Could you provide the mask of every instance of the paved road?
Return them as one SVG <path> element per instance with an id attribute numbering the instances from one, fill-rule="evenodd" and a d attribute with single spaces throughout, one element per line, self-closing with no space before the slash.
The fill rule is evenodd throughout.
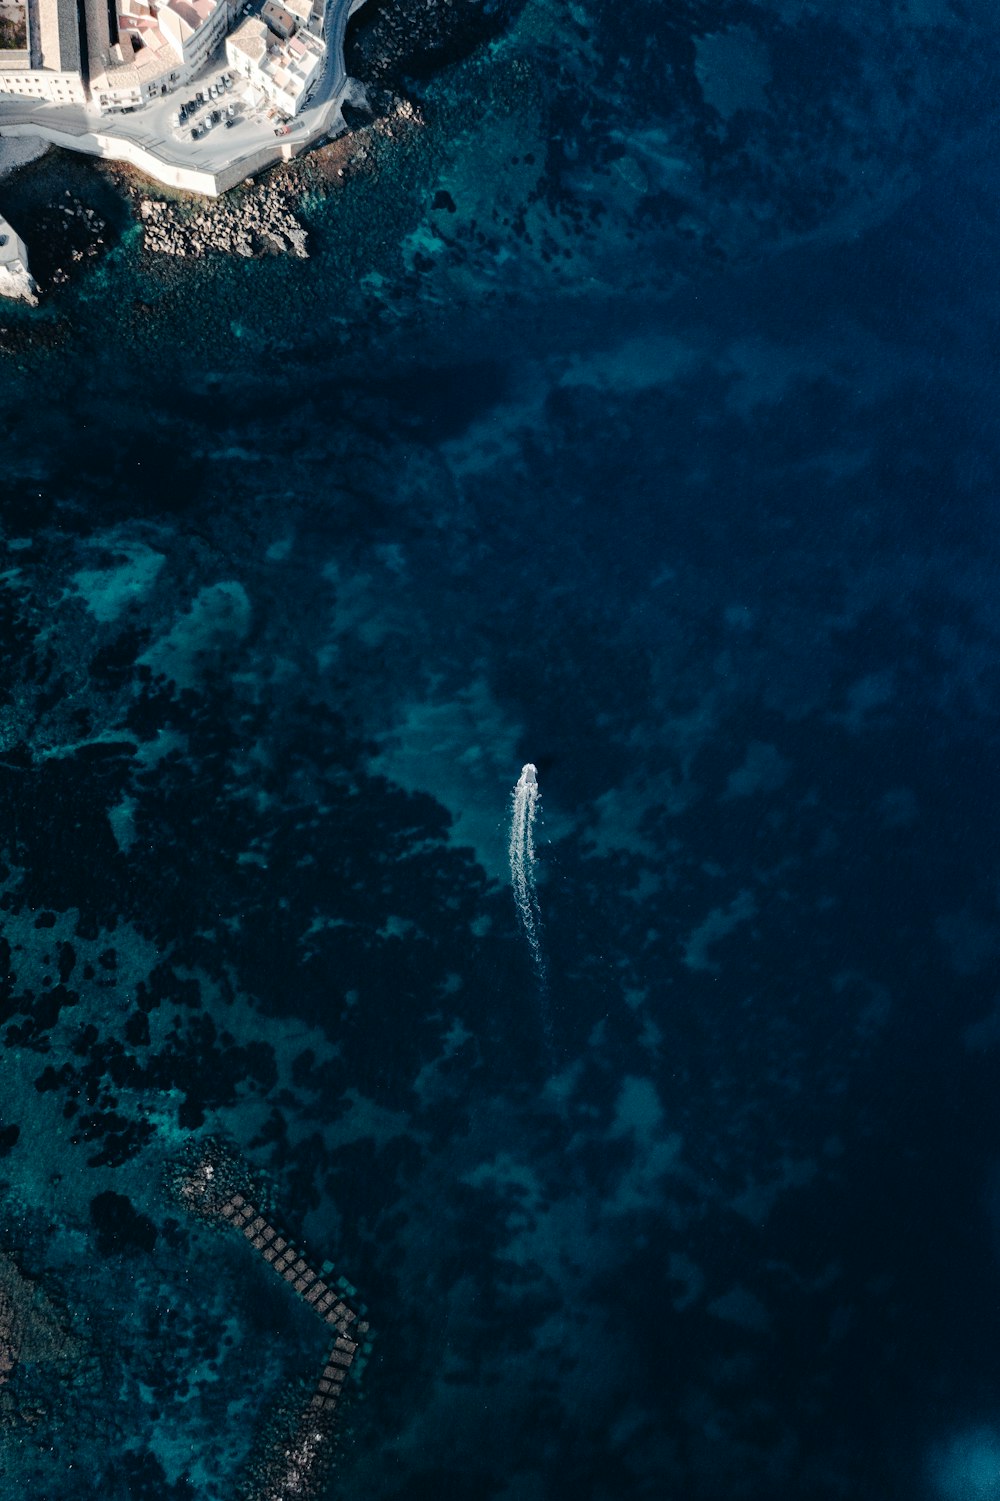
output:
<path id="1" fill-rule="evenodd" d="M 46 125 L 76 138 L 92 133 L 118 140 L 134 142 L 169 166 L 218 173 L 266 149 L 273 149 L 277 158 L 281 144 L 292 144 L 299 150 L 331 129 L 348 89 L 342 45 L 353 0 L 327 0 L 324 29 L 327 53 L 324 69 L 314 89 L 311 101 L 295 119 L 286 137 L 276 138 L 273 122 L 262 117 L 244 118 L 232 130 L 218 126 L 199 141 L 184 140 L 169 122 L 179 103 L 227 71 L 224 55 L 218 56 L 182 89 L 132 114 L 101 116 L 77 105 L 57 105 L 10 97 L 0 99 L 0 134 L 5 125 Z M 238 97 L 238 90 L 225 98 Z"/>

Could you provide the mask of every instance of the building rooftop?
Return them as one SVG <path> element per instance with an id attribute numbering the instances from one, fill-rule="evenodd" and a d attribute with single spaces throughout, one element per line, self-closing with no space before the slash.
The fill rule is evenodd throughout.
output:
<path id="1" fill-rule="evenodd" d="M 263 19 L 282 36 L 287 37 L 294 32 L 297 20 L 291 9 L 278 0 L 265 0 L 261 13 Z"/>
<path id="2" fill-rule="evenodd" d="M 81 67 L 80 24 L 76 0 L 44 0 L 37 8 L 38 24 L 38 41 L 42 65 L 55 71 L 79 71 Z"/>
<path id="3" fill-rule="evenodd" d="M 286 42 L 275 43 L 261 67 L 277 88 L 292 98 L 297 98 L 314 75 L 316 63 L 324 57 L 326 48 L 316 37 L 308 33 L 298 33 Z"/>
<path id="4" fill-rule="evenodd" d="M 167 0 L 167 7 L 184 23 L 194 32 L 209 18 L 216 8 L 217 0 Z"/>
<path id="5" fill-rule="evenodd" d="M 175 66 L 176 55 L 167 40 L 156 27 L 142 31 L 142 45 L 136 48 L 126 30 L 122 32 L 118 43 L 112 46 L 109 59 L 101 69 L 93 74 L 92 81 L 98 88 L 125 89 L 140 85 Z"/>
<path id="6" fill-rule="evenodd" d="M 265 58 L 267 51 L 267 40 L 270 33 L 264 22 L 255 17 L 249 17 L 229 35 L 227 45 L 235 49 L 251 60 L 259 62 Z"/>

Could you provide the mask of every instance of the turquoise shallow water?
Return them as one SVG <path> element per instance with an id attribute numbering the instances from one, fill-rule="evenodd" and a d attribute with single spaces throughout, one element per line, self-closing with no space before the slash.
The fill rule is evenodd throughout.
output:
<path id="1" fill-rule="evenodd" d="M 355 1284 L 377 1336 L 360 1382 L 352 1375 L 323 1495 L 395 1498 L 990 1498 L 1000 1486 L 996 1373 L 997 1177 L 996 553 L 994 32 L 989 10 L 926 0 L 880 10 L 789 5 L 617 9 L 541 2 L 492 18 L 439 69 L 429 45 L 395 70 L 421 104 L 423 126 L 373 143 L 370 169 L 305 204 L 311 260 L 149 262 L 100 169 L 49 160 L 3 191 L 28 214 L 63 180 L 121 217 L 109 254 L 35 312 L 4 309 L 0 717 L 0 1225 L 0 1477 L 10 1497 L 211 1498 L 254 1493 L 254 1454 L 277 1452 L 319 1375 L 328 1343 L 315 1318 L 244 1244 L 188 1213 L 169 1187 L 186 1152 L 236 1160 L 288 1238 Z M 533 962 L 510 888 L 510 793 L 526 761 L 538 766 L 535 881 L 543 966 Z M 381 44 L 374 16 L 354 60 L 374 69 Z"/>

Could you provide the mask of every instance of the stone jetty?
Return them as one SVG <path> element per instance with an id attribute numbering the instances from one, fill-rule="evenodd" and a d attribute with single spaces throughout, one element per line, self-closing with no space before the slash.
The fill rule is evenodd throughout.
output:
<path id="1" fill-rule="evenodd" d="M 361 1307 L 354 1304 L 356 1292 L 344 1276 L 335 1277 L 328 1262 L 317 1268 L 260 1206 L 244 1165 L 219 1142 L 209 1142 L 199 1154 L 177 1166 L 170 1177 L 173 1194 L 198 1218 L 237 1231 L 261 1258 L 313 1312 L 333 1337 L 314 1388 L 297 1420 L 293 1434 L 274 1445 L 257 1460 L 252 1469 L 247 1497 L 252 1501 L 275 1501 L 318 1495 L 333 1458 L 333 1420 L 352 1368 L 359 1369 L 370 1350 L 370 1330 Z"/>

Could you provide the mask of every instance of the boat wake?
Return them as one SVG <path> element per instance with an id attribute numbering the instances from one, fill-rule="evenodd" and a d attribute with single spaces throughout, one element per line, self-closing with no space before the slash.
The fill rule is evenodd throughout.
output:
<path id="1" fill-rule="evenodd" d="M 509 855 L 513 894 L 520 922 L 528 943 L 535 972 L 543 992 L 547 983 L 545 963 L 540 937 L 541 921 L 537 895 L 535 873 L 534 824 L 540 799 L 536 766 L 526 763 L 512 792 Z"/>

